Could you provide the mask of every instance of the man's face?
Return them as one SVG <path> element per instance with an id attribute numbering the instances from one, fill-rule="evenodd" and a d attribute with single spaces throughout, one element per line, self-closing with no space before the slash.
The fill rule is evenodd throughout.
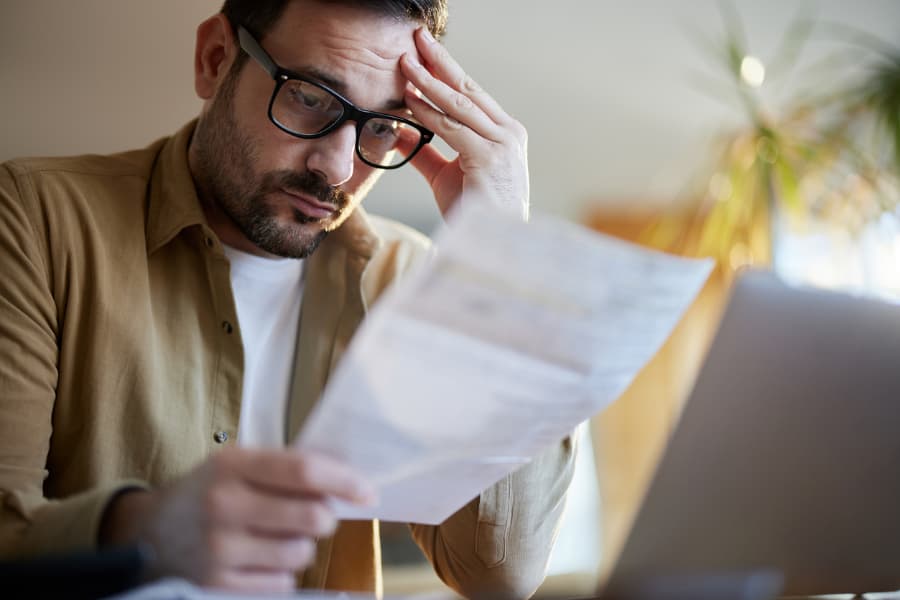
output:
<path id="1" fill-rule="evenodd" d="M 345 221 L 382 172 L 361 162 L 355 152 L 355 123 L 349 122 L 323 138 L 304 140 L 280 131 L 268 118 L 267 111 L 275 81 L 252 59 L 248 59 L 240 70 L 231 72 L 213 98 L 209 100 L 192 142 L 201 190 L 255 247 L 272 254 L 298 258 L 310 255 L 324 236 Z M 284 68 L 325 83 L 361 107 L 400 114 L 396 109 L 386 109 L 401 103 L 407 80 L 401 75 L 398 62 L 404 52 L 416 53 L 412 35 L 417 23 L 388 18 L 357 8 L 306 0 L 290 2 L 277 24 L 259 42 L 275 61 Z"/>

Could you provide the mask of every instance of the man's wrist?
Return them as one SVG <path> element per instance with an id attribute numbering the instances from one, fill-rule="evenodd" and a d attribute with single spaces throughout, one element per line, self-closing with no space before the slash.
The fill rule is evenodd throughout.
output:
<path id="1" fill-rule="evenodd" d="M 153 495 L 150 491 L 139 488 L 126 488 L 118 493 L 109 501 L 103 514 L 98 532 L 98 545 L 103 546 L 132 544 L 141 541 L 141 527 L 146 521 L 146 517 L 152 507 Z"/>

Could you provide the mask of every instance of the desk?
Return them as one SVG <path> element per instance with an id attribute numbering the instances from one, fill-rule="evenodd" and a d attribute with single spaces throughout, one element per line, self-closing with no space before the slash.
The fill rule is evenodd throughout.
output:
<path id="1" fill-rule="evenodd" d="M 566 583 L 576 585 L 567 589 L 559 579 L 552 588 L 543 585 L 536 597 L 551 600 L 575 600 L 579 599 L 606 600 L 900 600 L 900 591 L 871 593 L 862 595 L 844 594 L 805 596 L 780 596 L 783 580 L 779 574 L 769 571 L 758 571 L 743 574 L 715 575 L 700 577 L 661 577 L 654 580 L 641 579 L 628 586 L 606 591 L 603 595 L 597 596 L 596 590 L 598 586 L 596 579 L 592 581 L 583 577 L 578 577 Z"/>

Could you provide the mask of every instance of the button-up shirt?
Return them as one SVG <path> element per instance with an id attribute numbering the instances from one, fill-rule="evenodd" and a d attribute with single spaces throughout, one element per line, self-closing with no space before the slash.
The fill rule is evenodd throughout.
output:
<path id="1" fill-rule="evenodd" d="M 0 555 L 21 556 L 94 547 L 105 505 L 124 488 L 162 486 L 185 474 L 218 449 L 237 440 L 243 375 L 243 350 L 226 257 L 220 240 L 207 224 L 188 166 L 187 153 L 194 124 L 142 150 L 115 155 L 16 160 L 0 168 Z M 411 525 L 414 537 L 445 581 L 461 592 L 530 593 L 542 577 L 571 476 L 573 448 L 568 439 L 473 500 L 441 526 Z M 288 439 L 301 427 L 367 308 L 392 280 L 427 253 L 427 239 L 403 226 L 357 210 L 309 259 L 286 426 Z M 334 536 L 320 541 L 315 564 L 299 577 L 303 586 L 368 591 L 380 589 L 377 521 L 342 522 Z"/>

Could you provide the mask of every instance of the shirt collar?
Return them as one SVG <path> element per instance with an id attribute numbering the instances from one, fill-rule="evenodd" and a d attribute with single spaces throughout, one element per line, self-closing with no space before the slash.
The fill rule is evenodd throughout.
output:
<path id="1" fill-rule="evenodd" d="M 193 120 L 180 129 L 177 133 L 165 142 L 157 157 L 151 178 L 146 236 L 148 253 L 152 254 L 170 241 L 185 228 L 195 225 L 205 225 L 206 221 L 188 165 L 187 151 L 197 120 Z"/>

